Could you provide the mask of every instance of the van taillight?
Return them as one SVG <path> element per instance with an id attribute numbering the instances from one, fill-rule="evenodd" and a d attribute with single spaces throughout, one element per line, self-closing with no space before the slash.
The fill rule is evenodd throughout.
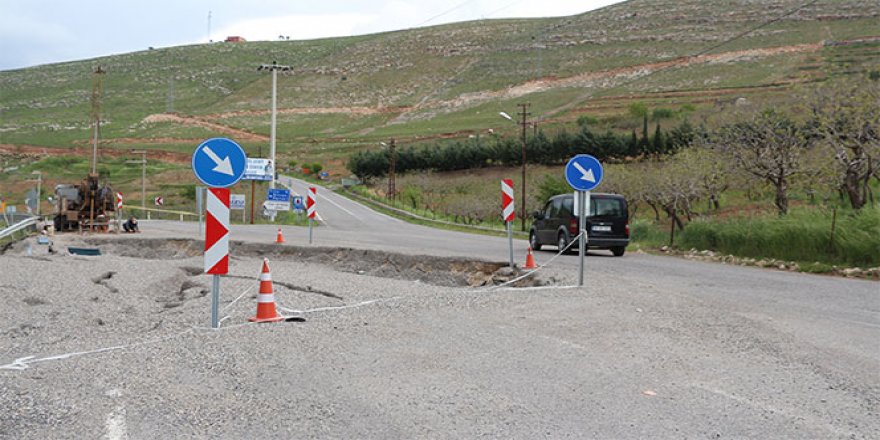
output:
<path id="1" fill-rule="evenodd" d="M 630 236 L 630 226 L 628 222 L 627 222 L 625 226 L 625 233 L 627 238 L 631 237 Z"/>
<path id="2" fill-rule="evenodd" d="M 569 231 L 572 234 L 577 234 L 578 232 L 578 218 L 574 218 L 570 220 Z"/>

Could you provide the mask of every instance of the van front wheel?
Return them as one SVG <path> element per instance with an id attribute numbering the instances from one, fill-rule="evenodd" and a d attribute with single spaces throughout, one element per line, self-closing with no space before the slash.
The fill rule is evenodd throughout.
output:
<path id="1" fill-rule="evenodd" d="M 536 231 L 532 230 L 530 234 L 529 239 L 530 246 L 532 250 L 537 251 L 541 250 L 542 245 L 538 241 L 536 234 Z"/>

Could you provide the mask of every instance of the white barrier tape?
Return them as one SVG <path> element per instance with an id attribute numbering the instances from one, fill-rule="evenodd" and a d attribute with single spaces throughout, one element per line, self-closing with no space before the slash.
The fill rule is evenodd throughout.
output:
<path id="1" fill-rule="evenodd" d="M 485 292 L 499 289 L 533 275 L 554 261 L 558 257 L 569 249 L 574 243 L 578 242 L 582 233 L 579 233 L 575 238 L 569 242 L 567 246 L 560 250 L 558 253 L 545 263 L 541 265 L 537 268 L 522 275 L 499 285 L 489 287 L 478 291 L 479 292 Z"/>
<path id="2" fill-rule="evenodd" d="M 582 286 L 556 286 L 548 285 L 546 286 L 519 287 L 507 287 L 496 289 L 494 290 L 499 291 L 524 291 L 533 290 L 556 289 L 576 289 Z"/>
<path id="3" fill-rule="evenodd" d="M 19 358 L 9 364 L 4 365 L 0 365 L 0 370 L 4 369 L 21 371 L 27 369 L 32 364 L 57 360 L 62 360 L 74 357 L 126 349 L 143 345 L 147 345 L 165 341 L 185 334 L 193 331 L 193 327 L 182 332 L 161 338 L 125 345 L 120 345 L 87 351 L 67 353 L 40 358 L 34 356 L 30 356 Z"/>
<path id="4" fill-rule="evenodd" d="M 231 307 L 243 297 L 247 294 L 252 290 L 253 286 L 246 288 L 235 300 L 225 306 L 222 310 L 225 312 L 227 309 Z"/>
<path id="5" fill-rule="evenodd" d="M 399 299 L 402 297 L 391 297 L 393 298 L 376 299 L 348 305 L 338 306 L 332 306 L 303 310 L 299 310 L 287 308 L 280 305 L 278 305 L 278 309 L 289 313 L 300 314 L 304 314 L 331 311 L 335 311 L 347 309 L 356 308 L 381 302 Z"/>

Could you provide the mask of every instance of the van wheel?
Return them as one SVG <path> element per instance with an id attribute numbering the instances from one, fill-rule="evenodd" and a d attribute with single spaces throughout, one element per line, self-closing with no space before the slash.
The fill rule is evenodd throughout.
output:
<path id="1" fill-rule="evenodd" d="M 559 233 L 557 244 L 559 252 L 562 252 L 568 245 L 568 241 L 566 235 L 563 233 Z"/>
<path id="2" fill-rule="evenodd" d="M 536 234 L 536 231 L 532 230 L 530 233 L 529 240 L 530 245 L 532 249 L 532 250 L 537 251 L 541 250 L 542 245 L 538 242 Z"/>
<path id="3" fill-rule="evenodd" d="M 611 250 L 614 256 L 619 257 L 624 255 L 625 251 L 625 246 L 619 246 L 615 247 L 612 247 Z"/>

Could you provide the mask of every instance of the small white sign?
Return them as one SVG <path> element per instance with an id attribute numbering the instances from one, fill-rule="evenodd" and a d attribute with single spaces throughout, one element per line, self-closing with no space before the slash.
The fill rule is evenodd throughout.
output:
<path id="1" fill-rule="evenodd" d="M 263 203 L 264 209 L 272 211 L 290 211 L 290 201 L 278 201 L 268 200 Z"/>
<path id="2" fill-rule="evenodd" d="M 246 200 L 244 194 L 230 194 L 230 210 L 245 210 Z"/>

